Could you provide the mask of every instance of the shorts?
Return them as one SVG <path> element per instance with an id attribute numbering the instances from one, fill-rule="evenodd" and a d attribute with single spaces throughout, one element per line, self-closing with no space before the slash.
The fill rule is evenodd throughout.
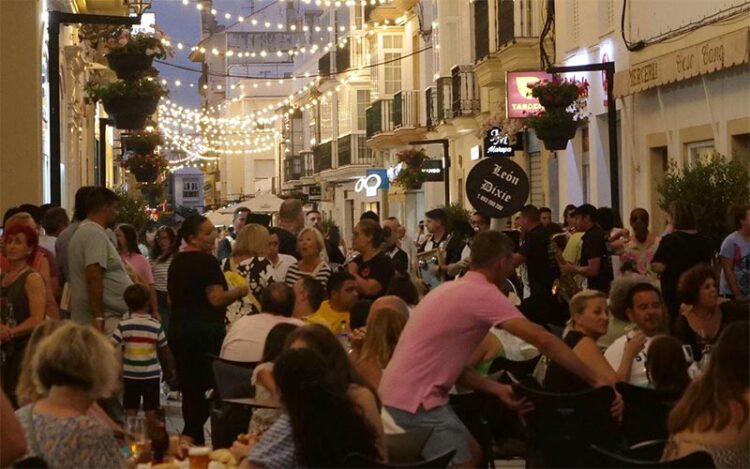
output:
<path id="1" fill-rule="evenodd" d="M 456 450 L 450 465 L 457 465 L 464 464 L 471 460 L 471 452 L 469 444 L 471 434 L 457 416 L 449 405 L 444 405 L 426 411 L 421 405 L 415 414 L 391 407 L 384 406 L 397 424 L 407 431 L 416 427 L 433 427 L 433 431 L 425 444 L 422 455 L 425 460 L 431 460 L 451 450 Z"/>
<path id="2" fill-rule="evenodd" d="M 124 378 L 124 385 L 123 407 L 127 410 L 140 410 L 141 406 L 141 398 L 143 401 L 143 411 L 159 410 L 160 406 L 160 378 L 144 379 L 132 379 Z"/>

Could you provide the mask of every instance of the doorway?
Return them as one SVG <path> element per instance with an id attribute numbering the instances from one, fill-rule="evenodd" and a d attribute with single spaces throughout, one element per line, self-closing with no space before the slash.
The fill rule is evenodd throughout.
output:
<path id="1" fill-rule="evenodd" d="M 668 154 L 668 150 L 666 146 L 654 147 L 650 149 L 650 198 L 651 202 L 650 207 L 650 230 L 658 235 L 664 232 L 666 225 L 666 213 L 659 207 L 659 198 L 658 187 L 663 181 L 667 173 L 669 163 Z"/>

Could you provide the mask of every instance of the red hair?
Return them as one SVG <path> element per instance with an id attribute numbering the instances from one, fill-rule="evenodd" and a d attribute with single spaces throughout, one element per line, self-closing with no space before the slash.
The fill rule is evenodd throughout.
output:
<path id="1" fill-rule="evenodd" d="M 21 223 L 14 223 L 4 231 L 4 237 L 13 236 L 20 234 L 24 234 L 26 239 L 27 246 L 33 249 L 32 250 L 28 260 L 30 264 L 33 260 L 37 250 L 39 238 L 36 230 L 25 224 Z"/>

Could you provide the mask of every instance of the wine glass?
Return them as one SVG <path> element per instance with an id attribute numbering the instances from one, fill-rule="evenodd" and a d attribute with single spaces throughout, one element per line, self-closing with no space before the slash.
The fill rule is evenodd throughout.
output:
<path id="1" fill-rule="evenodd" d="M 126 416 L 126 425 L 125 429 L 126 433 L 126 440 L 129 445 L 132 459 L 139 461 L 147 445 L 147 430 L 145 417 L 141 415 Z"/>

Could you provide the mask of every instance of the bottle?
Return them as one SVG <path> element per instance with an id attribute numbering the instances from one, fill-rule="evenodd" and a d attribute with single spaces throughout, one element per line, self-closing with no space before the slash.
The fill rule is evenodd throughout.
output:
<path id="1" fill-rule="evenodd" d="M 348 329 L 346 325 L 346 321 L 342 320 L 339 325 L 337 332 L 337 338 L 341 344 L 344 348 L 344 349 L 348 351 L 350 347 Z"/>

